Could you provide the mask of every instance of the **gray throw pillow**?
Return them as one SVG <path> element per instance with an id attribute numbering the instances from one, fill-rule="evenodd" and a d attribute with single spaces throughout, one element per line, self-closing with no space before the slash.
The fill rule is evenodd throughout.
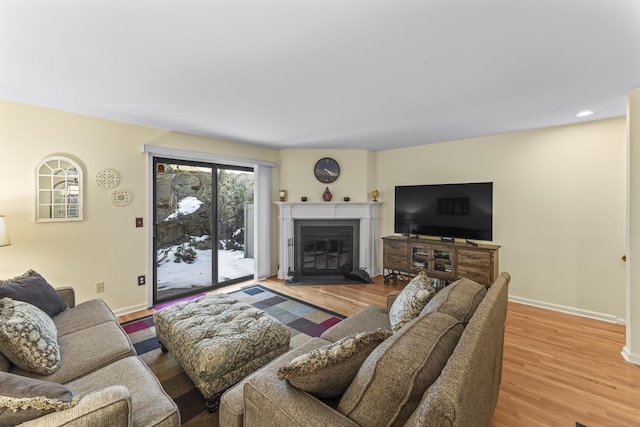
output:
<path id="1" fill-rule="evenodd" d="M 388 337 L 392 335 L 391 331 L 379 329 L 375 331 L 361 332 L 346 337 L 334 343 L 320 347 L 295 358 L 286 365 L 280 368 L 277 373 L 278 378 L 282 380 L 286 379 L 293 386 L 320 398 L 328 398 L 342 395 L 349 386 L 364 361 L 375 348 Z"/>
<path id="2" fill-rule="evenodd" d="M 68 306 L 51 285 L 39 274 L 32 269 L 22 275 L 9 279 L 0 280 L 0 298 L 11 298 L 15 300 L 27 302 L 37 307 L 51 317 L 65 310 Z"/>
<path id="3" fill-rule="evenodd" d="M 72 390 L 61 384 L 21 376 L 9 373 L 0 372 L 0 425 L 14 425 L 34 419 L 51 412 L 71 408 L 78 402 L 79 398 Z"/>
<path id="4" fill-rule="evenodd" d="M 367 358 L 339 402 L 338 411 L 359 425 L 368 426 L 399 426 L 404 425 L 418 405 L 424 393 L 438 377 L 456 346 L 465 326 L 460 321 L 446 314 L 435 312 L 412 320 L 399 331 L 379 345 Z"/>
<path id="5" fill-rule="evenodd" d="M 0 350 L 9 360 L 22 369 L 44 375 L 48 375 L 57 371 L 60 366 L 60 352 L 57 337 L 57 330 L 52 319 L 39 309 L 31 304 L 2 297 L 0 301 Z"/>
<path id="6" fill-rule="evenodd" d="M 436 311 L 447 314 L 467 324 L 484 298 L 487 292 L 486 287 L 475 282 L 469 279 L 463 278 L 446 287 L 436 294 L 422 309 L 421 316 Z"/>

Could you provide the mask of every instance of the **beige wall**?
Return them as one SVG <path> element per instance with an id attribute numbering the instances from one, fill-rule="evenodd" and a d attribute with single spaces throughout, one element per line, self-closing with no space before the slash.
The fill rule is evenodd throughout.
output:
<path id="1" fill-rule="evenodd" d="M 623 320 L 625 316 L 625 265 L 619 260 L 625 251 L 625 188 L 626 122 L 624 118 L 378 152 L 362 150 L 270 150 L 81 116 L 47 109 L 0 101 L 0 155 L 4 161 L 0 174 L 0 213 L 7 216 L 14 245 L 0 249 L 0 277 L 34 268 L 56 285 L 75 284 L 80 301 L 102 296 L 115 311 L 146 303 L 147 287 L 135 285 L 136 276 L 147 273 L 147 228 L 135 229 L 134 218 L 140 215 L 148 226 L 146 155 L 140 152 L 140 145 L 146 144 L 277 162 L 271 196 L 275 201 L 277 188 L 287 189 L 290 202 L 306 196 L 312 201 L 320 201 L 325 186 L 313 177 L 313 166 L 320 157 L 334 157 L 341 165 L 341 177 L 329 186 L 336 202 L 348 195 L 352 201 L 371 201 L 370 190 L 378 188 L 382 208 L 381 229 L 383 235 L 393 233 L 393 195 L 394 185 L 494 181 L 494 243 L 501 245 L 500 269 L 512 273 L 511 295 L 524 301 L 535 301 L 560 309 Z M 39 160 L 54 153 L 70 154 L 82 161 L 85 173 L 85 221 L 75 223 L 35 224 L 34 219 L 34 173 Z M 108 191 L 95 185 L 94 174 L 103 168 L 115 168 L 121 175 L 120 188 L 130 188 L 135 198 L 131 206 L 118 209 L 110 204 Z M 272 210 L 272 268 L 275 273 L 277 264 L 277 212 Z M 106 283 L 106 292 L 99 295 L 94 292 L 97 281 Z"/>
<path id="2" fill-rule="evenodd" d="M 500 245 L 500 269 L 513 275 L 509 294 L 525 302 L 540 302 L 551 307 L 607 319 L 625 321 L 625 264 L 620 260 L 625 251 L 625 192 L 626 120 L 621 118 L 550 128 L 379 152 L 377 158 L 378 183 L 384 196 L 382 234 L 391 234 L 393 230 L 393 193 L 395 185 L 494 181 L 494 243 Z"/>
<path id="3" fill-rule="evenodd" d="M 118 313 L 147 303 L 147 286 L 137 286 L 136 277 L 148 273 L 148 217 L 147 155 L 141 152 L 141 145 L 146 144 L 264 160 L 276 162 L 278 155 L 276 151 L 185 135 L 4 101 L 0 101 L 0 156 L 3 160 L 3 166 L 0 170 L 0 214 L 5 214 L 10 230 L 12 246 L 0 248 L 0 277 L 10 277 L 32 268 L 39 272 L 55 286 L 69 284 L 75 286 L 78 300 L 82 301 L 100 296 Z M 35 169 L 40 159 L 55 153 L 69 156 L 79 160 L 84 170 L 85 195 L 84 222 L 34 223 Z M 114 207 L 109 200 L 110 192 L 97 186 L 94 179 L 96 172 L 110 167 L 119 172 L 121 179 L 119 187 L 130 189 L 134 195 L 132 205 L 122 208 Z M 145 228 L 135 228 L 135 217 L 144 217 Z M 97 294 L 94 287 L 99 282 L 105 282 L 105 292 Z M 278 261 L 274 256 L 272 262 L 274 271 Z"/>
<path id="4" fill-rule="evenodd" d="M 627 163 L 627 233 L 628 237 L 627 246 L 627 253 L 626 314 L 626 345 L 622 353 L 625 359 L 640 366 L 640 263 L 635 261 L 637 255 L 640 251 L 640 119 L 640 88 L 630 91 L 628 96 L 627 125 Z"/>
<path id="5" fill-rule="evenodd" d="M 333 194 L 332 202 L 338 201 L 342 202 L 345 196 L 349 197 L 351 201 L 360 202 L 371 200 L 370 192 L 374 189 L 375 181 L 375 153 L 364 150 L 325 150 L 303 149 L 289 149 L 280 151 L 280 183 L 281 189 L 287 190 L 287 201 L 300 201 L 301 196 L 306 196 L 308 201 L 317 202 L 322 201 L 322 194 L 327 186 Z M 333 157 L 340 166 L 341 172 L 339 177 L 333 184 L 323 184 L 316 179 L 313 172 L 315 163 L 323 157 Z"/>

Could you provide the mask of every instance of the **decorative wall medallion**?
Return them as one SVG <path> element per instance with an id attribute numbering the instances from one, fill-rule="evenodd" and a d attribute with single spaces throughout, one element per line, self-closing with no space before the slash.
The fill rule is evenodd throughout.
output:
<path id="1" fill-rule="evenodd" d="M 109 169 L 105 169 L 100 171 L 96 174 L 96 182 L 101 188 L 108 189 L 117 187 L 120 181 L 120 177 L 116 171 Z"/>
<path id="2" fill-rule="evenodd" d="M 132 195 L 130 190 L 122 189 L 114 190 L 111 194 L 111 200 L 114 206 L 119 207 L 124 207 L 129 205 L 132 201 Z"/>

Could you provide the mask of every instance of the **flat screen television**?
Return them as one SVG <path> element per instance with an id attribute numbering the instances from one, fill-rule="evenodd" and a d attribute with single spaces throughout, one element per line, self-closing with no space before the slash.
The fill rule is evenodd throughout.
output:
<path id="1" fill-rule="evenodd" d="M 411 234 L 477 240 L 492 241 L 493 182 L 488 182 L 478 183 L 395 186 L 395 219 L 394 232 L 401 234 Z"/>

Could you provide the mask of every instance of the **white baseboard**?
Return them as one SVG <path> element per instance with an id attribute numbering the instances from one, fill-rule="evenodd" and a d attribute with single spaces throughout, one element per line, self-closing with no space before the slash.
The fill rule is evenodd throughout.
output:
<path id="1" fill-rule="evenodd" d="M 628 362 L 633 364 L 640 365 L 640 355 L 631 353 L 630 352 L 627 346 L 626 346 L 622 348 L 624 349 L 621 353 L 623 358 Z"/>
<path id="2" fill-rule="evenodd" d="M 116 316 L 120 316 L 128 314 L 135 312 L 144 310 L 148 309 L 147 305 L 145 304 L 139 304 L 137 305 L 128 307 L 113 311 Z"/>
<path id="3" fill-rule="evenodd" d="M 598 320 L 610 323 L 625 325 L 626 323 L 625 319 L 620 319 L 613 315 L 575 308 L 576 307 L 570 307 L 544 302 L 513 296 L 509 296 L 509 301 L 528 305 L 551 310 Z"/>

